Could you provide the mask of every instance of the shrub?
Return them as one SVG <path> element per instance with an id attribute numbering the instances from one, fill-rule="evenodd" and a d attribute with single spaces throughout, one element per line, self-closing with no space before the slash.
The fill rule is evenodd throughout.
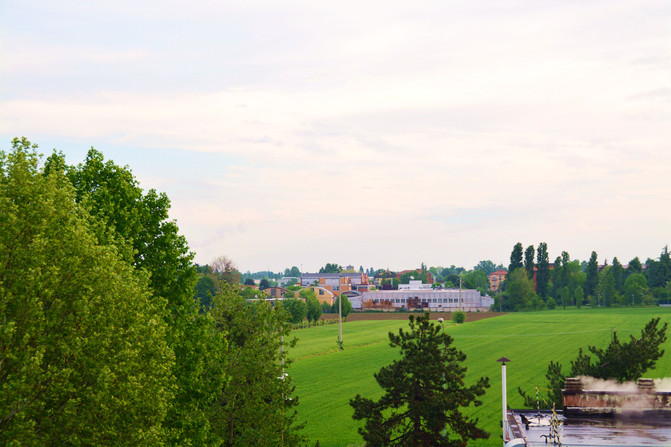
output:
<path id="1" fill-rule="evenodd" d="M 550 297 L 547 301 L 547 305 L 548 309 L 555 309 L 556 307 L 556 301 L 553 299 L 555 298 Z"/>
<path id="2" fill-rule="evenodd" d="M 452 313 L 452 319 L 455 323 L 460 324 L 464 323 L 466 320 L 466 316 L 465 312 L 461 311 L 457 311 Z"/>

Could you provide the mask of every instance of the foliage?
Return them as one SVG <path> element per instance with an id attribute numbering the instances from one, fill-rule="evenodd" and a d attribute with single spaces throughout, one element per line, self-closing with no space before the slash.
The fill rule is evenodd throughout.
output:
<path id="1" fill-rule="evenodd" d="M 352 306 L 349 300 L 346 295 L 341 295 L 341 297 L 336 297 L 331 309 L 332 313 L 338 314 L 340 311 L 339 306 L 340 299 L 342 296 L 342 316 L 345 317 L 349 315 L 352 310 Z"/>
<path id="2" fill-rule="evenodd" d="M 288 312 L 289 316 L 289 322 L 296 324 L 302 322 L 306 318 L 307 314 L 307 306 L 304 300 L 295 298 L 291 298 L 282 300 L 282 307 Z"/>
<path id="3" fill-rule="evenodd" d="M 315 291 L 311 289 L 304 289 L 298 294 L 305 300 L 307 311 L 306 315 L 309 322 L 313 323 L 319 320 L 322 313 L 322 309 L 321 304 L 317 298 Z"/>
<path id="4" fill-rule="evenodd" d="M 510 259 L 510 263 L 508 268 L 508 272 L 514 272 L 516 269 L 524 267 L 523 262 L 523 248 L 522 244 L 518 242 L 514 247 L 511 253 Z"/>
<path id="5" fill-rule="evenodd" d="M 495 264 L 490 260 L 481 260 L 477 265 L 473 267 L 473 270 L 479 270 L 484 272 L 487 276 L 491 274 L 499 268 L 503 268 L 502 266 L 498 266 Z"/>
<path id="6" fill-rule="evenodd" d="M 416 270 L 412 270 L 405 273 L 400 276 L 400 284 L 409 284 L 409 281 L 414 280 L 418 280 L 425 284 L 429 283 L 428 276 L 428 272 L 425 270 Z"/>
<path id="7" fill-rule="evenodd" d="M 268 279 L 266 278 L 262 278 L 259 285 L 259 290 L 264 290 L 270 287 L 270 283 Z"/>
<path id="8" fill-rule="evenodd" d="M 224 281 L 231 285 L 235 285 L 240 284 L 241 279 L 241 275 L 238 271 L 236 266 L 232 259 L 225 255 L 221 255 L 212 260 L 210 264 L 211 268 L 217 274 L 219 281 Z"/>
<path id="9" fill-rule="evenodd" d="M 451 318 L 455 323 L 460 324 L 464 323 L 466 320 L 466 316 L 465 312 L 461 311 L 457 311 L 452 313 Z"/>
<path id="10" fill-rule="evenodd" d="M 221 367 L 227 380 L 220 389 L 217 399 L 210 408 L 210 421 L 213 431 L 225 446 L 272 445 L 294 446 L 303 444 L 304 438 L 301 433 L 302 425 L 297 422 L 296 411 L 298 400 L 295 396 L 291 376 L 285 373 L 290 364 L 286 357 L 286 349 L 295 346 L 295 340 L 283 342 L 284 338 L 289 336 L 290 326 L 287 321 L 286 312 L 280 307 L 273 308 L 262 299 L 246 301 L 229 286 L 225 286 L 221 293 L 215 296 L 211 314 L 225 341 L 226 350 L 221 362 Z"/>
<path id="11" fill-rule="evenodd" d="M 664 354 L 664 350 L 659 347 L 666 341 L 666 331 L 669 323 L 664 323 L 662 327 L 658 327 L 661 318 L 657 317 L 650 320 L 641 331 L 641 335 L 638 339 L 631 335 L 629 342 L 621 343 L 615 331 L 612 340 L 605 349 L 588 346 L 588 350 L 592 355 L 585 353 L 581 347 L 577 358 L 571 362 L 570 377 L 583 376 L 589 376 L 601 379 L 611 379 L 620 382 L 637 380 L 650 369 L 654 367 L 657 361 Z M 562 405 L 561 392 L 566 377 L 563 373 L 561 364 L 551 361 L 548 367 L 546 375 L 548 382 L 548 399 L 550 403 L 554 402 L 558 407 Z M 518 391 L 524 397 L 526 406 L 535 406 L 535 397 L 530 396 L 518 387 Z"/>
<path id="12" fill-rule="evenodd" d="M 337 273 L 341 272 L 342 268 L 341 266 L 340 266 L 336 263 L 327 263 L 324 267 L 320 268 L 319 273 Z"/>
<path id="13" fill-rule="evenodd" d="M 507 288 L 504 294 L 504 310 L 513 310 L 517 311 L 531 308 L 536 297 L 532 280 L 529 279 L 524 268 L 519 268 L 507 276 Z"/>
<path id="14" fill-rule="evenodd" d="M 639 304 L 651 304 L 652 298 L 648 286 L 646 277 L 641 273 L 635 273 L 628 276 L 624 285 L 624 294 L 623 298 L 627 301 L 627 304 L 635 305 Z"/>
<path id="15" fill-rule="evenodd" d="M 536 284 L 536 291 L 539 296 L 546 299 L 548 295 L 548 285 L 550 278 L 549 260 L 546 243 L 543 242 L 538 245 L 537 254 L 537 259 L 536 263 L 537 267 Z"/>
<path id="16" fill-rule="evenodd" d="M 13 140 L 11 153 L 0 152 L 0 333 L 0 444 L 7 445 L 155 445 L 165 442 L 166 432 L 163 424 L 172 396 L 171 372 L 174 360 L 172 352 L 166 343 L 165 299 L 151 297 L 147 275 L 132 268 L 124 258 L 129 252 L 99 243 L 99 228 L 92 228 L 94 220 L 75 200 L 76 192 L 64 175 L 64 165 L 55 159 L 43 173 L 38 170 L 39 158 L 30 142 L 24 138 Z"/>
<path id="17" fill-rule="evenodd" d="M 433 446 L 462 446 L 470 439 L 486 439 L 489 434 L 477 426 L 478 420 L 472 420 L 462 414 L 462 408 L 468 407 L 472 403 L 477 406 L 481 404 L 480 398 L 489 386 L 489 378 L 481 377 L 475 385 L 464 386 L 466 369 L 462 364 L 466 358 L 464 353 L 451 346 L 453 339 L 430 320 L 429 313 L 419 317 L 409 316 L 410 332 L 400 328 L 398 334 L 389 333 L 390 347 L 399 347 L 401 358 L 384 367 L 373 376 L 386 393 L 376 402 L 359 394 L 349 403 L 354 409 L 354 420 L 365 420 L 365 425 L 359 431 L 367 445 L 388 446 L 420 445 Z M 447 426 L 448 430 L 445 438 L 442 432 Z"/>
<path id="18" fill-rule="evenodd" d="M 535 268 L 534 261 L 535 251 L 533 245 L 529 245 L 525 251 L 524 258 L 524 268 L 526 269 L 529 279 L 533 278 L 534 272 L 534 266 Z"/>
<path id="19" fill-rule="evenodd" d="M 463 280 L 462 287 L 469 289 L 488 290 L 489 288 L 489 280 L 487 276 L 483 271 L 479 270 L 474 270 L 463 275 Z"/>
<path id="20" fill-rule="evenodd" d="M 139 270 L 150 272 L 150 286 L 155 296 L 166 298 L 170 305 L 179 308 L 192 301 L 192 290 L 196 280 L 195 268 L 192 263 L 193 255 L 189 250 L 186 239 L 178 233 L 177 222 L 169 220 L 170 201 L 164 193 L 158 193 L 153 189 L 144 192 L 128 167 L 117 166 L 111 161 L 105 161 L 102 154 L 91 147 L 84 163 L 66 168 L 67 175 L 75 189 L 76 200 L 89 210 L 94 227 L 101 243 L 112 244 Z M 49 159 L 46 165 L 65 163 L 62 155 L 54 154 Z"/>
<path id="21" fill-rule="evenodd" d="M 216 291 L 214 281 L 210 277 L 206 276 L 201 276 L 195 286 L 195 296 L 196 300 L 200 305 L 204 309 L 208 309 L 211 305 L 211 298 L 215 295 Z"/>
<path id="22" fill-rule="evenodd" d="M 590 259 L 587 266 L 586 279 L 585 283 L 584 292 L 588 296 L 592 296 L 596 293 L 598 285 L 599 276 L 598 275 L 599 271 L 598 268 L 597 253 L 594 251 L 592 251 Z"/>
<path id="23" fill-rule="evenodd" d="M 623 268 L 616 256 L 613 260 L 610 270 L 613 277 L 615 290 L 619 293 L 622 293 L 624 290 L 624 277 L 625 273 Z"/>
<path id="24" fill-rule="evenodd" d="M 207 404 L 213 397 L 221 376 L 216 366 L 218 348 L 207 315 L 201 314 L 193 297 L 197 271 L 192 263 L 193 256 L 183 236 L 179 235 L 176 222 L 169 219 L 170 202 L 166 195 L 152 189 L 144 192 L 128 167 L 119 167 L 111 161 L 105 161 L 101 153 L 92 148 L 88 153 L 85 162 L 76 166 L 66 166 L 63 154 L 54 153 L 47 161 L 44 169 L 56 173 L 62 166 L 74 188 L 76 202 L 90 213 L 90 225 L 101 244 L 114 245 L 114 249 L 137 271 L 147 275 L 152 298 L 158 306 L 167 301 L 167 311 L 163 316 L 168 325 L 164 336 L 175 355 L 172 372 L 174 383 L 174 395 L 163 424 L 169 433 L 168 444 L 181 445 L 209 443 L 209 425 L 206 413 Z M 214 273 L 222 275 L 216 261 L 211 266 Z"/>
<path id="25" fill-rule="evenodd" d="M 293 277 L 298 278 L 301 276 L 301 272 L 297 266 L 292 266 L 291 269 L 287 268 L 284 272 L 284 276 L 287 277 Z"/>

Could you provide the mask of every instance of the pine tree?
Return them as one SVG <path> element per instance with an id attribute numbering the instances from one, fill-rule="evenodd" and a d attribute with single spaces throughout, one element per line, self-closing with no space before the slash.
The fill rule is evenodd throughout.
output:
<path id="1" fill-rule="evenodd" d="M 489 378 L 481 377 L 475 385 L 465 386 L 463 380 L 467 369 L 462 364 L 466 358 L 464 353 L 451 346 L 453 339 L 430 320 L 429 313 L 419 317 L 409 316 L 410 332 L 400 329 L 398 335 L 389 332 L 390 347 L 400 347 L 401 358 L 382 368 L 374 377 L 385 393 L 377 402 L 358 395 L 349 402 L 354 409 L 353 419 L 366 421 L 364 427 L 359 429 L 367 445 L 384 446 L 464 446 L 469 439 L 485 439 L 490 435 L 477 427 L 478 419 L 472 420 L 460 412 L 472 403 L 476 406 L 482 404 L 478 399 L 489 386 Z M 443 436 L 443 431 L 447 426 L 447 436 Z"/>
<path id="2" fill-rule="evenodd" d="M 523 248 L 522 244 L 518 242 L 514 247 L 510 257 L 510 262 L 508 272 L 511 273 L 515 270 L 519 268 L 524 268 L 523 261 Z"/>
<path id="3" fill-rule="evenodd" d="M 596 292 L 598 285 L 599 281 L 598 274 L 598 268 L 597 253 L 593 251 L 587 266 L 586 279 L 584 285 L 584 292 L 589 296 L 593 296 Z"/>

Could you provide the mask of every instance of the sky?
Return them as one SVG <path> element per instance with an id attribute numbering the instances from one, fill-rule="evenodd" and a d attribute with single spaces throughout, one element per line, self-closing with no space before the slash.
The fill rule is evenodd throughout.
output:
<path id="1" fill-rule="evenodd" d="M 281 271 L 292 266 L 311 272 L 328 263 L 400 270 L 426 265 L 474 267 L 481 259 L 507 265 L 513 245 L 547 243 L 551 261 L 564 250 L 574 259 L 587 260 L 594 250 L 601 261 L 656 258 L 671 239 L 671 8 L 669 1 L 516 0 L 310 1 L 148 1 L 0 0 L 0 149 L 9 150 L 13 136 L 26 136 L 46 154 L 60 149 L 70 164 L 81 163 L 92 146 L 120 165 L 128 165 L 144 188 L 165 192 L 172 201 L 171 213 L 201 265 L 222 254 L 232 258 L 241 271 Z"/>

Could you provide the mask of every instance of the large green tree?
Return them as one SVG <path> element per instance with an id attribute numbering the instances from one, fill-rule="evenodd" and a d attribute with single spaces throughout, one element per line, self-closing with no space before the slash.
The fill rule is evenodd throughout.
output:
<path id="1" fill-rule="evenodd" d="M 489 434 L 477 426 L 478 420 L 472 420 L 461 412 L 472 404 L 477 406 L 482 403 L 478 400 L 489 386 L 489 379 L 483 376 L 474 385 L 464 386 L 466 369 L 463 365 L 467 355 L 452 346 L 453 339 L 430 320 L 429 313 L 422 316 L 409 316 L 409 332 L 400 327 L 398 334 L 389 333 L 390 347 L 400 349 L 400 358 L 373 375 L 384 391 L 383 397 L 376 401 L 358 395 L 349 402 L 354 409 L 353 419 L 365 421 L 365 426 L 359 430 L 367 446 L 465 446 L 468 440 L 488 438 Z M 446 437 L 442 434 L 446 428 Z"/>
<path id="2" fill-rule="evenodd" d="M 165 320 L 168 324 L 166 338 L 175 355 L 172 373 L 175 383 L 174 399 L 169 406 L 164 423 L 170 434 L 169 444 L 180 445 L 208 443 L 207 402 L 216 391 L 220 377 L 216 363 L 218 347 L 209 326 L 207 316 L 200 314 L 198 306 L 193 297 L 197 276 L 192 253 L 174 220 L 169 219 L 170 202 L 167 196 L 152 189 L 144 191 L 128 167 L 120 167 L 110 160 L 105 160 L 102 153 L 92 148 L 83 163 L 67 167 L 63 154 L 55 153 L 48 159 L 45 168 L 49 172 L 63 168 L 74 188 L 75 200 L 90 213 L 90 224 L 101 244 L 113 245 L 123 258 L 139 272 L 146 273 L 151 294 L 158 304 L 167 301 Z M 215 262 L 212 269 L 218 273 Z"/>
<path id="3" fill-rule="evenodd" d="M 296 410 L 298 399 L 294 394 L 291 376 L 287 372 L 291 364 L 286 355 L 289 349 L 295 345 L 295 340 L 289 340 L 290 326 L 287 313 L 281 306 L 273 307 L 263 299 L 245 300 L 230 285 L 224 285 L 221 292 L 214 297 L 211 315 L 224 339 L 225 354 L 221 361 L 222 373 L 228 378 L 219 390 L 217 399 L 210 407 L 210 424 L 218 442 L 225 446 L 295 446 L 304 444 L 305 439 L 301 432 L 303 425 L 297 421 Z"/>
<path id="4" fill-rule="evenodd" d="M 150 446 L 163 444 L 168 436 L 163 423 L 173 396 L 172 379 L 173 353 L 166 342 L 165 299 L 152 297 L 147 273 L 132 268 L 120 255 L 129 253 L 98 239 L 98 231 L 86 209 L 75 202 L 76 192 L 65 176 L 63 163 L 50 164 L 43 172 L 39 170 L 40 158 L 30 141 L 14 138 L 10 153 L 0 152 L 0 335 L 0 444 L 33 446 L 52 445 Z"/>

